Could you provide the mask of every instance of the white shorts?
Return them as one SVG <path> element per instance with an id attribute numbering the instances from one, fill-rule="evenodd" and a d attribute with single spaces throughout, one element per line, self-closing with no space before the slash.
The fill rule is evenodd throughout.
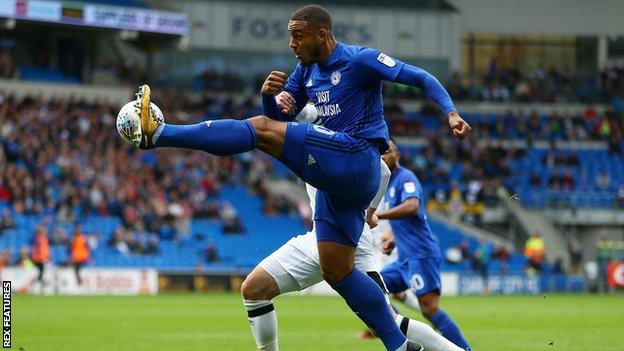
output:
<path id="1" fill-rule="evenodd" d="M 302 290 L 315 284 L 323 281 L 320 265 L 316 238 L 316 234 L 313 230 L 305 234 L 294 237 L 258 264 L 262 268 L 275 279 L 281 294 L 298 291 Z M 365 273 L 370 272 L 379 272 L 379 267 L 375 260 L 372 240 L 368 226 L 365 226 L 365 230 L 356 249 L 355 260 L 355 268 Z"/>

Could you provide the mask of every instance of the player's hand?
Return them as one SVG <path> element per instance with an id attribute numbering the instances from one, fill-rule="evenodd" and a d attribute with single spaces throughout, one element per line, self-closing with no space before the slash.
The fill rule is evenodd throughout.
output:
<path id="1" fill-rule="evenodd" d="M 280 109 L 281 113 L 285 115 L 294 115 L 296 108 L 296 101 L 287 91 L 282 91 L 275 97 L 277 105 Z"/>
<path id="2" fill-rule="evenodd" d="M 375 212 L 377 210 L 369 207 L 366 211 L 366 221 L 369 226 L 371 229 L 376 227 L 379 223 L 379 221 L 378 217 Z"/>
<path id="3" fill-rule="evenodd" d="M 393 235 L 391 232 L 387 232 L 383 234 L 382 238 L 381 249 L 384 254 L 389 255 L 390 255 L 395 247 L 395 240 Z"/>
<path id="4" fill-rule="evenodd" d="M 267 78 L 263 84 L 260 92 L 264 95 L 273 95 L 279 93 L 283 88 L 288 77 L 286 73 L 278 71 L 272 71 Z"/>
<path id="5" fill-rule="evenodd" d="M 448 115 L 449 126 L 453 132 L 454 136 L 461 140 L 465 138 L 471 131 L 470 125 L 461 118 L 457 112 L 450 112 Z"/>

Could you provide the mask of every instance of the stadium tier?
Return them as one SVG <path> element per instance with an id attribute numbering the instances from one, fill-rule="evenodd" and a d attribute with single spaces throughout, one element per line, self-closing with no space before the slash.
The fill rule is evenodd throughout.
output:
<path id="1" fill-rule="evenodd" d="M 267 216 L 262 213 L 262 200 L 256 196 L 250 195 L 248 189 L 241 187 L 229 187 L 222 189 L 221 198 L 228 201 L 241 213 L 245 214 L 242 219 L 247 230 L 243 233 L 228 234 L 223 232 L 223 220 L 194 219 L 190 223 L 190 233 L 185 237 L 159 239 L 156 252 L 148 253 L 141 247 L 147 245 L 148 238 L 155 233 L 136 231 L 130 234 L 139 246 L 136 251 L 124 251 L 113 241 L 115 233 L 122 225 L 122 218 L 107 216 L 87 216 L 75 223 L 52 222 L 43 215 L 15 215 L 16 227 L 2 231 L 0 238 L 0 247 L 8 248 L 15 254 L 13 259 L 18 259 L 20 250 L 31 244 L 36 226 L 47 225 L 49 234 L 61 230 L 69 233 L 73 225 L 78 223 L 84 232 L 93 237 L 92 267 L 152 267 L 164 270 L 176 270 L 189 271 L 193 270 L 218 271 L 247 270 L 252 268 L 261 260 L 295 235 L 304 234 L 307 230 L 301 223 L 300 218 L 281 215 L 275 216 Z M 442 251 L 467 241 L 471 252 L 477 249 L 478 243 L 475 239 L 438 221 L 431 220 L 432 229 L 439 239 Z M 65 265 L 68 261 L 68 251 L 66 243 L 51 244 L 52 261 L 57 265 Z M 505 271 L 511 273 L 522 273 L 527 260 L 521 255 L 512 254 Z M 458 264 L 444 263 L 443 268 L 448 271 L 472 271 L 470 259 Z M 218 253 L 218 262 L 207 262 L 205 249 L 208 244 L 214 244 Z M 494 260 L 490 270 L 493 274 L 502 271 L 501 262 Z M 0 202 L 0 211 L 10 208 L 6 202 Z M 51 241 L 56 242 L 54 236 Z"/>

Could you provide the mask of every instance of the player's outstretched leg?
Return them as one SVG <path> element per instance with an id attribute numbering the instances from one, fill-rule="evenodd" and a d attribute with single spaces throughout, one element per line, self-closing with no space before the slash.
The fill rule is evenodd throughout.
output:
<path id="1" fill-rule="evenodd" d="M 241 287 L 241 292 L 243 296 L 244 304 L 252 331 L 258 350 L 263 351 L 278 351 L 278 329 L 277 316 L 272 301 L 280 292 L 277 284 L 273 278 L 261 267 L 256 267 L 246 278 Z"/>
<path id="2" fill-rule="evenodd" d="M 191 149 L 203 151 L 219 156 L 232 155 L 246 152 L 257 148 L 276 158 L 280 157 L 284 143 L 286 132 L 286 123 L 272 120 L 265 116 L 258 116 L 244 120 L 225 119 L 221 120 L 211 120 L 191 125 L 173 125 L 164 123 L 164 119 L 160 113 L 155 113 L 154 109 L 150 107 L 150 88 L 146 85 L 142 85 L 137 94 L 137 102 L 140 112 L 141 141 L 138 146 L 142 149 L 150 149 L 156 147 L 170 147 Z"/>

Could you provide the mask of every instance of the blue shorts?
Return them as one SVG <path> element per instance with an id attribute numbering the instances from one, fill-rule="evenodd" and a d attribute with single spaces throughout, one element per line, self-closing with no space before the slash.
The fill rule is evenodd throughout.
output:
<path id="1" fill-rule="evenodd" d="M 441 283 L 439 270 L 440 262 L 440 258 L 425 258 L 416 260 L 402 261 L 395 261 L 382 269 L 381 274 L 386 285 L 390 293 L 397 293 L 411 289 L 417 297 L 433 291 L 439 294 L 441 290 Z"/>
<path id="2" fill-rule="evenodd" d="M 280 161 L 306 182 L 318 189 L 314 216 L 317 241 L 331 241 L 355 247 L 359 241 L 364 226 L 364 212 L 377 192 L 380 182 L 380 156 L 376 146 L 364 139 L 352 137 L 345 133 L 335 132 L 321 126 L 292 122 L 287 125 L 285 141 Z"/>

